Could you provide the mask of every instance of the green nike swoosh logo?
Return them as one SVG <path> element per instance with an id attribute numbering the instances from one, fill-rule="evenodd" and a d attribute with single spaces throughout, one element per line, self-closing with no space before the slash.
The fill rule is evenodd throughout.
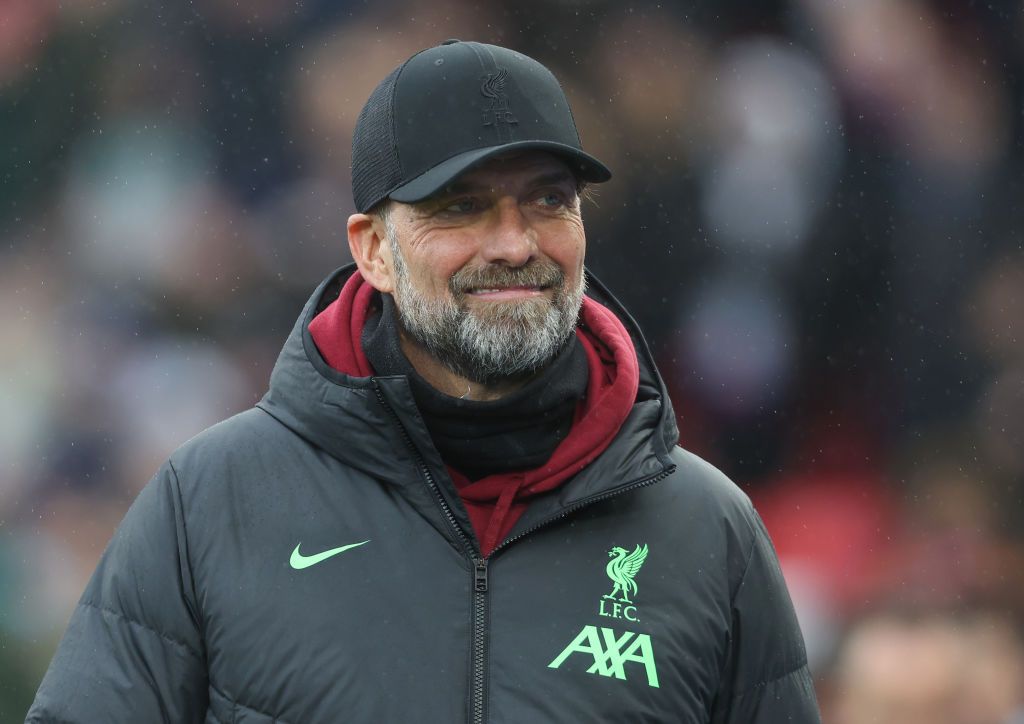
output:
<path id="1" fill-rule="evenodd" d="M 290 559 L 290 564 L 293 569 L 299 570 L 304 569 L 317 564 L 328 558 L 351 549 L 365 544 L 371 541 L 367 540 L 362 542 L 351 544 L 328 550 L 322 552 L 311 556 L 304 556 L 299 552 L 301 541 L 296 547 L 292 553 Z"/>

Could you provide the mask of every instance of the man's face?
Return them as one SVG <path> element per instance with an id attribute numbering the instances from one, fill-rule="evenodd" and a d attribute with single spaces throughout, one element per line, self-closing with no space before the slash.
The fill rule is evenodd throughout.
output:
<path id="1" fill-rule="evenodd" d="M 528 374 L 544 366 L 556 355 L 573 332 L 584 292 L 583 264 L 585 241 L 575 178 L 564 163 L 547 153 L 531 152 L 492 161 L 461 176 L 441 194 L 414 205 L 392 203 L 386 218 L 395 300 L 403 330 L 449 369 L 474 382 L 490 384 Z"/>

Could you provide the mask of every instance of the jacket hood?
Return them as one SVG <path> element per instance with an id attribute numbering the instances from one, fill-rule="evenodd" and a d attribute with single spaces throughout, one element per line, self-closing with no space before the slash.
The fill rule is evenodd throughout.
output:
<path id="1" fill-rule="evenodd" d="M 358 374 L 345 374 L 331 367 L 317 348 L 309 328 L 314 318 L 337 300 L 344 285 L 357 270 L 352 263 L 332 273 L 313 293 L 287 340 L 272 373 L 269 390 L 257 406 L 331 456 L 378 479 L 402 485 L 417 484 L 420 468 L 425 462 L 438 478 L 445 467 L 429 438 L 405 376 L 372 376 L 360 349 L 351 350 Z M 679 437 L 669 398 L 643 338 L 632 318 L 588 271 L 588 296 L 616 315 L 630 335 L 639 361 L 639 386 L 634 406 L 615 441 L 586 469 L 553 494 L 567 504 L 629 481 L 622 477 L 630 469 L 635 479 L 638 458 L 646 459 L 640 469 L 655 474 L 668 466 L 667 454 Z M 356 299 L 351 309 L 353 328 L 361 329 L 365 319 L 365 300 Z"/>

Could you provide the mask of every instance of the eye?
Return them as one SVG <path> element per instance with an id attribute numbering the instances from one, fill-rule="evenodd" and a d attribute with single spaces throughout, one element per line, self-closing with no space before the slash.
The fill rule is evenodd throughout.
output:
<path id="1" fill-rule="evenodd" d="M 475 198 L 470 197 L 466 197 L 453 200 L 443 207 L 442 212 L 449 214 L 460 215 L 469 214 L 477 210 L 479 206 Z"/>
<path id="2" fill-rule="evenodd" d="M 567 201 L 564 193 L 554 191 L 545 193 L 538 197 L 538 202 L 543 206 L 550 208 L 557 208 L 566 205 Z"/>

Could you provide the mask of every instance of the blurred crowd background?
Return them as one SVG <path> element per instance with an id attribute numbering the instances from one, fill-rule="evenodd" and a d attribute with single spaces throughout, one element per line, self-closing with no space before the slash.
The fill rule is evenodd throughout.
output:
<path id="1" fill-rule="evenodd" d="M 554 69 L 571 97 L 585 146 L 615 172 L 586 209 L 590 269 L 620 297 L 642 326 L 674 396 L 684 444 L 724 470 L 752 496 L 774 537 L 804 630 L 826 722 L 837 724 L 1004 724 L 1024 722 L 1024 337 L 1024 2 L 957 0 L 786 0 L 665 3 L 587 0 L 492 2 L 366 0 L 4 0 L 0 5 L 0 722 L 21 721 L 79 594 L 128 503 L 171 451 L 202 428 L 251 405 L 262 395 L 276 354 L 309 292 L 330 271 L 347 262 L 350 135 L 359 109 L 378 80 L 411 53 L 451 37 L 499 43 L 532 55 Z"/>

